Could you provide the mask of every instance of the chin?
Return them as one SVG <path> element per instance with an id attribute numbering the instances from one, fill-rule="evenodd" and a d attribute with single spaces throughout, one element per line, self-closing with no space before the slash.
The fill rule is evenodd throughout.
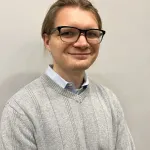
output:
<path id="1" fill-rule="evenodd" d="M 73 65 L 72 68 L 73 70 L 78 71 L 84 71 L 88 69 L 92 64 L 93 63 L 77 63 Z"/>

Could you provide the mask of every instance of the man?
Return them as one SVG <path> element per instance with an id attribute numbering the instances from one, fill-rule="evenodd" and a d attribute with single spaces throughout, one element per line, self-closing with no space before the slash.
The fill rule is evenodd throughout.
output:
<path id="1" fill-rule="evenodd" d="M 9 100 L 4 109 L 1 122 L 1 136 L 2 150 L 134 150 L 134 144 L 125 120 L 122 109 L 115 95 L 108 89 L 100 85 L 99 86 L 87 77 L 85 70 L 89 68 L 98 56 L 100 44 L 105 33 L 102 29 L 102 25 L 100 17 L 97 11 L 88 0 L 58 0 L 50 8 L 44 20 L 42 28 L 42 36 L 46 49 L 48 49 L 52 56 L 53 60 L 53 64 L 49 66 L 45 73 L 35 80 L 23 88 L 18 92 Z"/>

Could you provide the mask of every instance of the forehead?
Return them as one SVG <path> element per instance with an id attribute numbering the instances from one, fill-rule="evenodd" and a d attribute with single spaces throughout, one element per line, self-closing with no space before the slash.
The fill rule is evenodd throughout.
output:
<path id="1" fill-rule="evenodd" d="M 62 8 L 57 12 L 54 24 L 55 27 L 60 26 L 72 26 L 77 27 L 82 29 L 89 28 L 98 28 L 98 23 L 96 18 L 94 14 L 90 11 L 84 10 L 78 7 L 67 6 Z"/>

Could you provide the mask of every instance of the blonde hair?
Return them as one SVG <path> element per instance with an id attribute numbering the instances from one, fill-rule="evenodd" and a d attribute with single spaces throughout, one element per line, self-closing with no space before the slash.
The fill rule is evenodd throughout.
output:
<path id="1" fill-rule="evenodd" d="M 72 6 L 79 7 L 84 10 L 91 11 L 95 16 L 97 20 L 99 29 L 102 29 L 102 22 L 99 14 L 97 9 L 93 6 L 91 2 L 87 0 L 57 0 L 50 8 L 47 13 L 43 22 L 41 32 L 41 34 L 42 38 L 44 34 L 50 35 L 49 34 L 54 27 L 54 24 L 57 12 L 62 8 L 66 6 Z"/>

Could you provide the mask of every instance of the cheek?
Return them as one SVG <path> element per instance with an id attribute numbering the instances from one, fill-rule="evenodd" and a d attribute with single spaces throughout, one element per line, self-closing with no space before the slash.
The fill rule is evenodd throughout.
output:
<path id="1" fill-rule="evenodd" d="M 53 41 L 55 42 L 51 41 L 50 47 L 50 51 L 54 59 L 62 59 L 63 54 L 67 52 L 68 46 L 69 45 L 67 45 L 61 41 Z"/>
<path id="2" fill-rule="evenodd" d="M 51 50 L 48 50 L 52 53 L 56 53 L 55 52 L 59 51 L 60 47 L 61 47 L 57 39 L 55 40 L 54 38 L 50 40 L 49 43 L 49 49 Z"/>
<path id="3" fill-rule="evenodd" d="M 93 45 L 94 53 L 97 54 L 99 53 L 99 51 L 100 46 L 99 45 L 95 45 L 94 47 Z"/>

